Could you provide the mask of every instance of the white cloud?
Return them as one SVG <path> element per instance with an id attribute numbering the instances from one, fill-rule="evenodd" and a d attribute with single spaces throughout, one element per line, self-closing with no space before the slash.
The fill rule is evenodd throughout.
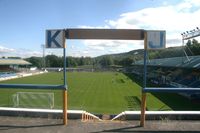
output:
<path id="1" fill-rule="evenodd" d="M 81 28 L 90 29 L 95 29 L 93 28 L 98 29 L 107 28 L 105 29 L 111 28 L 107 25 L 103 26 L 91 26 L 85 25 L 81 25 L 77 27 Z"/>
<path id="2" fill-rule="evenodd" d="M 200 20 L 198 18 L 200 11 L 200 10 L 198 10 L 194 12 L 180 12 L 181 9 L 186 9 L 184 8 L 177 9 L 177 7 L 175 6 L 161 6 L 163 7 L 152 8 L 148 8 L 134 12 L 132 12 L 121 14 L 120 18 L 118 20 L 114 21 L 112 20 L 108 21 L 110 25 L 114 28 L 128 28 L 135 29 L 140 28 L 158 30 L 162 29 L 167 31 L 168 32 L 173 32 L 182 31 L 188 28 L 190 29 L 191 28 L 198 25 Z"/>
<path id="3" fill-rule="evenodd" d="M 142 47 L 143 47 L 143 41 L 137 41 L 127 40 L 129 41 L 121 40 L 87 40 L 83 41 L 85 46 L 89 49 L 89 53 L 93 52 L 91 51 L 96 51 L 92 53 L 95 54 L 92 56 L 95 56 L 99 54 L 105 54 L 118 53 L 127 52 L 134 49 L 138 49 Z"/>
<path id="4" fill-rule="evenodd" d="M 155 7 L 151 7 L 142 9 L 135 11 L 119 14 L 119 17 L 116 19 L 109 19 L 105 20 L 103 24 L 99 26 L 81 25 L 77 27 L 82 28 L 92 28 L 103 29 L 101 28 L 112 29 L 110 28 L 119 29 L 121 28 L 126 29 L 134 29 L 157 30 L 166 30 L 167 36 L 167 46 L 174 46 L 181 45 L 181 37 L 180 33 L 184 32 L 184 31 L 193 29 L 200 24 L 199 13 L 200 15 L 200 4 L 199 0 L 182 0 L 177 4 L 173 5 L 169 3 L 171 2 L 167 0 L 163 1 L 161 6 Z M 110 40 L 111 41 L 105 40 L 86 40 L 82 42 L 85 48 L 79 48 L 79 46 L 73 44 L 69 49 L 68 55 L 79 56 L 96 56 L 102 54 L 116 53 L 125 52 L 135 49 L 143 48 L 143 41 L 132 41 Z M 0 44 L 0 55 L 17 56 L 25 57 L 34 56 L 42 56 L 42 51 L 36 51 L 25 49 L 17 49 L 7 48 Z M 55 54 L 59 56 L 63 56 L 62 50 L 47 50 L 45 54 Z"/>
<path id="5" fill-rule="evenodd" d="M 63 49 L 45 49 L 45 55 L 56 55 L 61 57 L 62 55 L 63 57 Z"/>
<path id="6" fill-rule="evenodd" d="M 197 2 L 196 0 L 192 0 L 192 1 L 187 0 L 180 3 L 177 5 L 172 5 L 162 6 L 154 8 L 146 8 L 138 11 L 125 13 L 121 14 L 119 19 L 115 20 L 107 20 L 108 24 L 113 28 L 129 28 L 134 29 L 141 28 L 149 30 L 149 29 L 154 30 L 166 30 L 167 32 L 167 36 L 175 32 L 174 37 L 180 36 L 180 33 L 188 29 L 194 28 L 195 27 L 199 25 L 200 21 L 200 19 L 198 19 L 200 12 L 200 4 L 196 4 Z M 195 10 L 191 10 L 195 8 L 193 7 L 199 7 L 199 8 Z M 188 12 L 184 11 L 187 10 Z"/>
<path id="7" fill-rule="evenodd" d="M 200 4 L 199 0 L 184 0 L 185 3 L 189 3 L 193 6 L 200 6 Z"/>
<path id="8" fill-rule="evenodd" d="M 73 49 L 75 49 L 75 46 L 72 44 L 70 48 Z"/>
<path id="9" fill-rule="evenodd" d="M 181 33 L 187 30 L 190 30 L 198 26 L 200 26 L 200 21 L 199 17 L 200 11 L 200 4 L 199 0 L 185 0 L 175 5 L 170 5 L 170 3 L 166 1 L 167 2 L 163 2 L 163 5 L 158 7 L 151 8 L 147 8 L 136 11 L 124 13 L 121 14 L 118 19 L 114 20 L 113 19 L 109 20 L 105 20 L 105 26 L 91 27 L 93 26 L 81 26 L 84 28 L 105 28 L 128 29 L 134 29 L 157 30 L 166 30 L 166 37 L 167 47 L 169 47 L 181 45 L 181 37 L 180 33 Z M 92 50 L 99 50 L 112 53 L 129 51 L 134 49 L 143 48 L 143 44 L 140 40 L 140 42 L 134 41 L 131 42 L 127 41 L 116 41 L 94 40 L 87 40 L 85 41 L 84 42 L 85 46 Z M 129 45 L 127 44 L 134 45 L 134 47 L 127 46 Z"/>
<path id="10" fill-rule="evenodd" d="M 78 57 L 82 57 L 83 56 L 84 57 L 93 56 L 93 52 L 91 52 L 87 50 L 82 50 L 84 51 L 79 50 L 78 51 L 74 51 L 70 53 L 68 53 L 68 56 Z"/>
<path id="11" fill-rule="evenodd" d="M 84 50 L 83 52 L 84 54 L 88 54 L 90 52 L 88 50 Z"/>
<path id="12" fill-rule="evenodd" d="M 0 53 L 5 53 L 14 52 L 15 50 L 14 49 L 5 47 L 0 45 Z"/>
<path id="13" fill-rule="evenodd" d="M 14 49 L 5 47 L 0 45 L 0 56 L 3 57 L 3 56 L 8 57 L 13 57 L 11 56 L 16 57 L 20 57 L 24 58 L 34 56 L 39 56 L 37 57 L 42 56 L 42 52 L 38 51 L 34 51 L 29 49 Z"/>
<path id="14" fill-rule="evenodd" d="M 28 49 L 16 49 L 15 55 L 21 57 L 25 58 L 33 56 L 40 57 L 42 56 L 42 52 L 40 51 L 35 51 Z"/>

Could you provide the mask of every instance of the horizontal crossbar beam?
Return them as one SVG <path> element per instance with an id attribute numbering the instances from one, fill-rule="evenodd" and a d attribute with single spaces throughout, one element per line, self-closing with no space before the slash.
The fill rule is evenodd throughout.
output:
<path id="1" fill-rule="evenodd" d="M 187 40 L 200 36 L 200 31 L 199 30 L 191 33 L 189 33 L 185 35 L 183 35 L 183 40 Z"/>
<path id="2" fill-rule="evenodd" d="M 142 29 L 66 29 L 65 32 L 66 39 L 101 39 L 122 40 L 144 40 L 144 30 Z"/>
<path id="3" fill-rule="evenodd" d="M 6 88 L 19 89 L 42 89 L 57 90 L 63 90 L 67 88 L 63 85 L 42 85 L 28 84 L 0 84 L 0 89 Z"/>
<path id="4" fill-rule="evenodd" d="M 189 92 L 193 93 L 196 92 L 200 92 L 200 88 L 145 88 L 144 87 L 143 92 L 165 92 L 176 93 Z"/>

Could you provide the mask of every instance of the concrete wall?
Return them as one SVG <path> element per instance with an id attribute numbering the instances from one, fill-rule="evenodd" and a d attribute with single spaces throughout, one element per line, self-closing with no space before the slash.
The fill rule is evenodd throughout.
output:
<path id="1" fill-rule="evenodd" d="M 0 116 L 8 116 L 27 117 L 34 117 L 49 118 L 62 119 L 62 110 L 43 109 L 34 109 L 16 108 L 8 108 L 0 107 Z M 146 111 L 146 120 L 200 120 L 200 111 Z M 115 118 L 117 119 L 115 120 L 139 120 L 140 118 L 140 111 L 125 111 L 118 115 L 110 115 L 110 119 Z M 82 110 L 68 110 L 68 119 L 82 119 L 82 113 L 86 112 Z M 102 114 L 95 114 L 96 117 L 102 118 Z"/>

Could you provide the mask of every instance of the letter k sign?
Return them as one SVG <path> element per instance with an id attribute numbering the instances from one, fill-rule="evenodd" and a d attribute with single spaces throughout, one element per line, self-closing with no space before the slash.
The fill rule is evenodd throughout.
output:
<path id="1" fill-rule="evenodd" d="M 47 30 L 46 33 L 46 48 L 63 48 L 64 46 L 65 39 L 64 34 L 64 30 Z"/>

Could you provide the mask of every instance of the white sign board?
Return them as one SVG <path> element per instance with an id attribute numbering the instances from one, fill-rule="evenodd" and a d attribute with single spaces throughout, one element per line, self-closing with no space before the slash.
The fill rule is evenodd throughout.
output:
<path id="1" fill-rule="evenodd" d="M 65 43 L 65 31 L 63 30 L 46 30 L 46 48 L 63 48 Z"/>
<path id="2" fill-rule="evenodd" d="M 162 49 L 166 47 L 166 32 L 164 31 L 147 31 L 147 49 Z"/>

